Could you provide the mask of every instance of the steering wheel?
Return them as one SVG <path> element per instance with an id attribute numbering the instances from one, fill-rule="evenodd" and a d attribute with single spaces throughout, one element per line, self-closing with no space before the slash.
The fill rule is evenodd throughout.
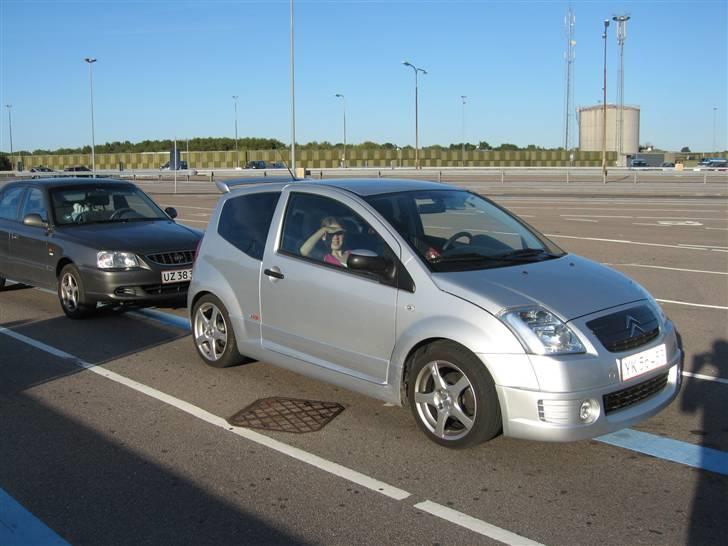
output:
<path id="1" fill-rule="evenodd" d="M 128 213 L 136 214 L 136 213 L 133 209 L 126 207 L 125 208 L 121 208 L 114 211 L 109 218 L 110 220 L 114 220 L 119 219 L 123 216 Z"/>
<path id="2" fill-rule="evenodd" d="M 451 246 L 459 239 L 463 237 L 468 237 L 468 244 L 470 244 L 472 240 L 473 236 L 470 232 L 464 231 L 460 231 L 451 236 L 444 244 L 441 251 L 445 252 L 450 249 Z"/>

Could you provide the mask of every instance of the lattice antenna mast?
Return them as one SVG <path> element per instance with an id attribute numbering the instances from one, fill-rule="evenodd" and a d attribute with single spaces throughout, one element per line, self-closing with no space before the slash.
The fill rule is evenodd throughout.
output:
<path id="1" fill-rule="evenodd" d="M 565 53 L 566 70 L 565 79 L 564 134 L 564 147 L 567 151 L 572 148 L 572 133 L 573 99 L 575 47 L 576 43 L 574 39 L 575 17 L 572 7 L 570 5 L 564 20 L 567 39 L 567 47 Z"/>
<path id="2" fill-rule="evenodd" d="M 617 147 L 620 159 L 624 154 L 624 149 L 623 145 L 624 139 L 624 45 L 627 35 L 626 23 L 630 18 L 629 14 L 614 16 L 613 19 L 618 24 L 617 33 L 617 40 L 620 52 L 620 63 L 618 77 L 618 89 L 617 94 L 618 112 L 616 132 L 617 140 Z"/>

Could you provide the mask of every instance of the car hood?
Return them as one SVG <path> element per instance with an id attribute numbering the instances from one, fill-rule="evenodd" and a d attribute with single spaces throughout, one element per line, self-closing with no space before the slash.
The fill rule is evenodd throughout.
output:
<path id="1" fill-rule="evenodd" d="M 203 233 L 196 230 L 171 221 L 159 220 L 160 221 L 123 222 L 103 224 L 89 224 L 63 228 L 63 235 L 76 242 L 101 250 L 110 250 L 129 251 L 141 254 L 152 252 L 178 250 L 194 250 Z"/>
<path id="2" fill-rule="evenodd" d="M 496 315 L 505 308 L 538 304 L 544 307 L 566 321 L 612 307 L 647 298 L 649 294 L 639 284 L 620 273 L 590 260 L 574 255 L 566 255 L 561 258 L 500 268 L 460 272 L 436 273 L 431 276 L 441 290 L 468 301 Z"/>

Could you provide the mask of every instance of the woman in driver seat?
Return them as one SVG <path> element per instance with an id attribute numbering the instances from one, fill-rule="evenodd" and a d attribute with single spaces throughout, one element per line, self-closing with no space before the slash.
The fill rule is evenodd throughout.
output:
<path id="1" fill-rule="evenodd" d="M 327 247 L 328 253 L 324 255 L 323 261 L 329 264 L 346 267 L 346 264 L 350 251 L 343 251 L 345 235 L 345 231 L 340 222 L 334 217 L 329 216 L 321 219 L 321 227 L 308 238 L 300 248 L 301 256 L 309 257 L 319 240 L 323 241 Z"/>

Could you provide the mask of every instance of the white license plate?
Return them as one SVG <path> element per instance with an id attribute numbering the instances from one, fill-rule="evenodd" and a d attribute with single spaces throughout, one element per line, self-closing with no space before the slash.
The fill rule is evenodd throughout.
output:
<path id="1" fill-rule="evenodd" d="M 192 277 L 192 269 L 183 269 L 179 270 L 162 271 L 162 283 L 166 284 L 191 281 Z"/>
<path id="2" fill-rule="evenodd" d="M 665 343 L 647 350 L 624 358 L 620 361 L 622 377 L 623 382 L 652 370 L 664 366 L 667 362 Z"/>

